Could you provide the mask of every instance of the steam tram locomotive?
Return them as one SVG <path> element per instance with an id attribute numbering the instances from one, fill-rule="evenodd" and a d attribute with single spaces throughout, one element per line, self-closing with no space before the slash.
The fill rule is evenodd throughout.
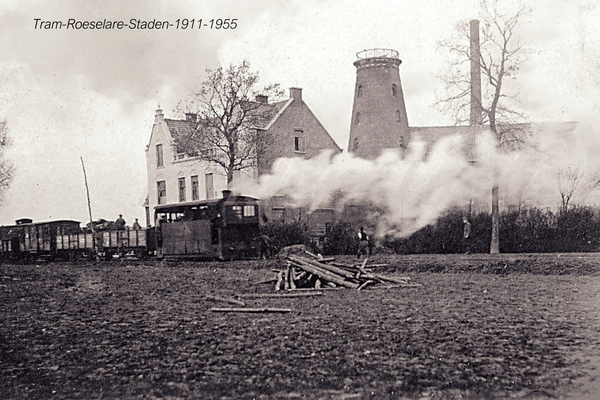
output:
<path id="1" fill-rule="evenodd" d="M 7 226 L 0 226 L 0 260 L 62 259 L 67 260 L 101 257 L 111 259 L 114 255 L 134 254 L 139 257 L 154 256 L 158 258 L 225 259 L 251 258 L 258 257 L 260 250 L 259 235 L 258 200 L 250 197 L 231 195 L 225 190 L 223 198 L 157 206 L 155 210 L 155 227 L 139 230 L 107 230 L 93 233 L 88 229 L 81 229 L 79 221 L 67 220 L 59 220 L 36 223 L 28 219 L 17 220 L 15 225 Z"/>

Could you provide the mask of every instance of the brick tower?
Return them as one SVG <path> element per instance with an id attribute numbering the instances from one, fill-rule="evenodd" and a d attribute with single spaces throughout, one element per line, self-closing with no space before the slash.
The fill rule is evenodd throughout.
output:
<path id="1" fill-rule="evenodd" d="M 404 149 L 410 140 L 410 134 L 399 71 L 400 59 L 397 51 L 389 49 L 369 49 L 357 53 L 357 61 L 353 62 L 357 69 L 357 73 L 348 151 L 367 159 L 374 159 L 386 148 L 399 148 Z"/>

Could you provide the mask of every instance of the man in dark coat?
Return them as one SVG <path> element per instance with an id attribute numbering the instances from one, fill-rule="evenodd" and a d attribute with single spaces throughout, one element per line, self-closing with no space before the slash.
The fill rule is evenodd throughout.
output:
<path id="1" fill-rule="evenodd" d="M 359 243 L 358 245 L 357 258 L 361 258 L 360 257 L 363 252 L 367 257 L 369 254 L 369 240 L 368 236 L 364 231 L 363 227 L 360 227 L 360 231 L 358 233 Z"/>
<path id="2" fill-rule="evenodd" d="M 125 229 L 126 221 L 123 219 L 122 214 L 119 214 L 119 218 L 115 221 L 115 225 L 117 230 L 123 230 Z"/>

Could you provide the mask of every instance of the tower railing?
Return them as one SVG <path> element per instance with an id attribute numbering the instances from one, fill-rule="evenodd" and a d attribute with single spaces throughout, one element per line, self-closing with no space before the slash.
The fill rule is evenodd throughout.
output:
<path id="1" fill-rule="evenodd" d="M 398 51 L 392 49 L 378 48 L 372 49 L 366 49 L 359 52 L 356 55 L 358 59 L 379 58 L 390 58 L 399 59 L 399 55 Z"/>

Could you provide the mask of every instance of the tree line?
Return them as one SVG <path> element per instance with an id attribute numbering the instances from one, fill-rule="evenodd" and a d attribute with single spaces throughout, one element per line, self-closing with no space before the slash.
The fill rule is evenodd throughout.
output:
<path id="1" fill-rule="evenodd" d="M 600 207 L 577 205 L 565 210 L 554 211 L 546 208 L 533 207 L 500 212 L 500 229 L 499 233 L 501 253 L 546 253 L 591 252 L 600 251 Z M 375 254 L 450 254 L 466 252 L 463 240 L 463 223 L 464 211 L 460 209 L 452 209 L 437 219 L 436 223 L 426 226 L 406 238 L 387 237 L 374 239 L 371 244 L 371 251 Z M 273 238 L 275 246 L 279 248 L 294 244 L 304 244 L 325 255 L 356 254 L 358 245 L 357 234 L 359 228 L 358 223 L 340 219 L 332 225 L 318 243 L 310 235 L 308 225 L 302 222 L 270 222 L 260 227 L 263 233 Z M 470 253 L 489 253 L 489 249 L 492 232 L 492 220 L 490 212 L 482 212 L 473 215 L 470 219 L 471 226 Z"/>

